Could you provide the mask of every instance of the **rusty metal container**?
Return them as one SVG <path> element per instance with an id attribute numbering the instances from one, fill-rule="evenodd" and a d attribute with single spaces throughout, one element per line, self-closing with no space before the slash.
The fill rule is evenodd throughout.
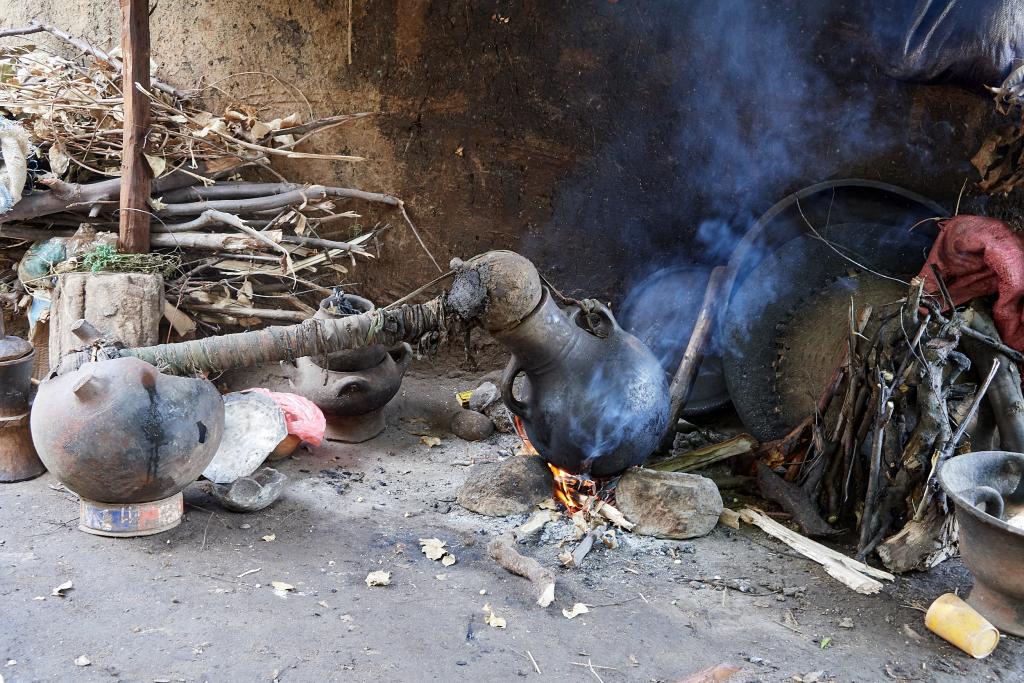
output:
<path id="1" fill-rule="evenodd" d="M 1004 451 L 971 452 L 952 458 L 943 465 L 939 473 L 940 483 L 954 504 L 959 528 L 959 546 L 962 559 L 974 576 L 975 583 L 966 601 L 1001 631 L 1018 636 L 1024 636 L 1024 554 L 1024 454 Z"/>
<path id="2" fill-rule="evenodd" d="M 28 480 L 40 475 L 47 470 L 36 453 L 31 436 L 29 425 L 31 382 L 35 351 L 30 343 L 17 337 L 5 336 L 2 319 L 0 317 L 0 482 L 8 483 Z"/>

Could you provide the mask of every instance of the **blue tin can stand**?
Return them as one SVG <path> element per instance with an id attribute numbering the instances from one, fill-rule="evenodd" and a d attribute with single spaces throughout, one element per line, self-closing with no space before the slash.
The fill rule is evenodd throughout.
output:
<path id="1" fill-rule="evenodd" d="M 108 504 L 80 499 L 80 520 L 79 529 L 91 534 L 112 537 L 130 537 L 152 535 L 174 528 L 180 524 L 183 514 L 183 494 L 179 492 L 169 497 L 155 502 L 124 504 Z"/>

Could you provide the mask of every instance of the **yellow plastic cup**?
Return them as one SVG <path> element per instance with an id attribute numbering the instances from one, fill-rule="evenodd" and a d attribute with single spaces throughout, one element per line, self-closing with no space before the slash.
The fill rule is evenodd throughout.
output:
<path id="1" fill-rule="evenodd" d="M 999 643 L 1000 636 L 998 630 L 971 606 L 952 593 L 942 595 L 933 602 L 926 613 L 925 620 L 926 627 L 933 632 L 973 657 L 980 659 L 992 653 Z"/>

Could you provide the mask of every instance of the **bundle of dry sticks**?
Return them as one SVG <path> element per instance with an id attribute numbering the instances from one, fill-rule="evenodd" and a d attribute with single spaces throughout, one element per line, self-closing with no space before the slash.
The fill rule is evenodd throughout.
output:
<path id="1" fill-rule="evenodd" d="M 777 467 L 759 464 L 758 481 L 763 495 L 781 504 L 808 535 L 827 536 L 842 528 L 855 530 L 859 536 L 858 555 L 863 558 L 875 551 L 891 571 L 924 570 L 954 554 L 956 534 L 953 518 L 937 485 L 935 474 L 938 464 L 962 451 L 988 448 L 997 430 L 1003 449 L 1024 446 L 1024 420 L 1009 407 L 1022 400 L 1017 363 L 1024 359 L 1020 353 L 1002 344 L 984 303 L 976 302 L 963 312 L 954 308 L 936 271 L 942 296 L 925 294 L 923 280 L 915 277 L 904 300 L 878 310 L 850 308 L 850 332 L 835 371 L 811 415 L 782 440 L 765 446 L 763 459 Z"/>
<path id="2" fill-rule="evenodd" d="M 259 104 L 233 102 L 217 115 L 200 107 L 195 98 L 154 78 L 148 87 L 134 84 L 152 98 L 152 114 L 145 152 L 155 180 L 150 198 L 153 252 L 171 253 L 179 265 L 166 278 L 168 300 L 208 324 L 298 321 L 310 316 L 314 304 L 340 282 L 358 258 L 372 258 L 376 238 L 390 225 L 383 219 L 366 228 L 361 222 L 367 204 L 395 213 L 430 256 L 402 201 L 391 195 L 348 188 L 291 182 L 270 166 L 274 159 L 313 159 L 348 163 L 362 160 L 359 156 L 303 151 L 312 136 L 370 115 L 365 113 L 317 118 L 312 115 L 266 116 Z M 70 59 L 34 45 L 0 47 L 0 116 L 18 122 L 29 134 L 36 153 L 35 188 L 0 218 L 0 233 L 6 251 L 20 256 L 30 242 L 75 236 L 89 248 L 94 233 L 117 232 L 123 114 L 119 57 L 52 26 L 39 23 L 0 32 L 0 38 L 47 32 L 81 53 Z M 118 263 L 116 258 L 92 256 L 92 269 Z M 13 269 L 0 274 L 0 286 L 16 286 Z M 55 265 L 54 272 L 81 267 L 80 260 Z M 246 177 L 272 181 L 244 181 L 239 173 L 247 169 Z M 109 241 L 95 243 L 109 251 Z"/>

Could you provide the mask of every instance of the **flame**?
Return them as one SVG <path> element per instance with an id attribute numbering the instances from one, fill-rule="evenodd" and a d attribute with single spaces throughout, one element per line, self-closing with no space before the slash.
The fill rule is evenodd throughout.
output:
<path id="1" fill-rule="evenodd" d="M 550 463 L 546 462 L 554 477 L 554 483 L 553 494 L 556 501 L 564 505 L 569 515 L 585 508 L 588 500 L 592 500 L 597 493 L 596 483 L 591 479 L 574 475 Z M 513 415 L 513 421 L 517 432 L 523 443 L 523 450 L 526 454 L 541 457 L 539 453 L 531 442 L 519 417 Z"/>

